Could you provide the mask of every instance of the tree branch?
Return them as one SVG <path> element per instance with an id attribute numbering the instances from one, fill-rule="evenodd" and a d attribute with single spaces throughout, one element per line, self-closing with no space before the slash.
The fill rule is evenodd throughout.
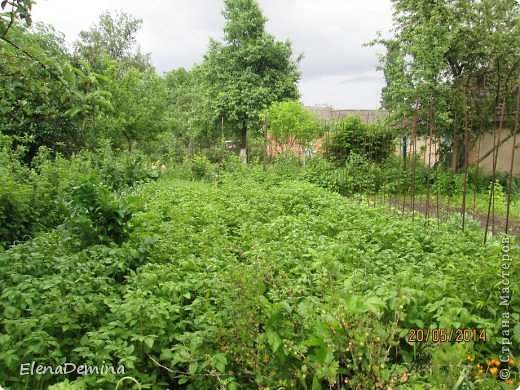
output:
<path id="1" fill-rule="evenodd" d="M 479 164 L 485 159 L 489 156 L 495 151 L 493 150 L 498 150 L 498 148 L 499 148 L 513 136 L 513 134 L 512 133 L 500 141 L 494 148 L 492 148 L 487 152 L 481 156 L 477 162 Z M 515 148 L 519 146 L 517 145 L 516 145 Z"/>
<path id="2" fill-rule="evenodd" d="M 24 49 L 23 49 L 15 43 L 8 39 L 4 36 L 0 36 L 0 40 L 5 42 L 7 43 L 24 54 L 29 58 L 36 62 L 48 73 L 59 82 L 66 88 L 68 88 L 67 84 L 66 84 L 60 76 L 55 73 L 46 65 L 30 53 Z"/>

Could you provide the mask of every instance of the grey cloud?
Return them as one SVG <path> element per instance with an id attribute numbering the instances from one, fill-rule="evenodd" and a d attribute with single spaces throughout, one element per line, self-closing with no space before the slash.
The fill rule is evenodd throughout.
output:
<path id="1" fill-rule="evenodd" d="M 375 73 L 377 58 L 374 48 L 367 48 L 361 46 L 375 37 L 378 30 L 387 31 L 391 26 L 391 0 L 376 0 L 364 1 L 342 0 L 258 0 L 268 20 L 267 30 L 280 40 L 290 39 L 295 56 L 303 52 L 304 57 L 300 65 L 302 76 L 300 83 L 303 99 L 306 104 L 330 103 L 340 108 L 370 108 L 379 105 L 379 92 L 384 82 Z M 90 27 L 105 9 L 123 10 L 143 19 L 143 27 L 138 37 L 142 52 L 151 52 L 154 65 L 159 73 L 182 66 L 188 68 L 202 60 L 210 38 L 221 39 L 224 20 L 220 12 L 224 4 L 223 0 L 156 0 L 146 3 L 136 0 L 97 0 L 83 1 L 57 0 L 41 0 L 34 8 L 34 18 L 54 25 L 59 31 L 63 31 L 69 41 L 75 40 L 79 31 Z"/>
<path id="2" fill-rule="evenodd" d="M 373 75 L 364 74 L 360 74 L 358 75 L 348 76 L 347 78 L 342 81 L 339 82 L 338 85 L 344 85 L 356 83 L 379 83 L 384 79 L 382 75 L 372 74 Z"/>

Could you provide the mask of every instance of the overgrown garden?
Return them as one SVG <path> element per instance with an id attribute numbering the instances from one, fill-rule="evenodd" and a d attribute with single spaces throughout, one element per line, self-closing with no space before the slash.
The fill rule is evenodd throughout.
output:
<path id="1" fill-rule="evenodd" d="M 368 124 L 353 116 L 325 123 L 298 102 L 299 61 L 289 41 L 281 42 L 266 31 L 266 19 L 255 0 L 225 0 L 223 14 L 226 21 L 222 41 L 211 40 L 201 63 L 188 70 L 180 68 L 159 76 L 135 40 L 142 21 L 122 12 L 105 14 L 69 48 L 52 26 L 31 25 L 32 0 L 7 0 L 0 3 L 0 381 L 3 389 L 250 389 L 514 389 L 520 384 L 520 312 L 517 232 L 520 227 L 520 178 L 495 170 L 500 140 L 494 142 L 492 171 L 468 163 L 469 151 L 484 133 L 518 132 L 520 63 L 519 7 L 515 1 L 394 1 L 394 38 L 373 41 L 387 49 L 380 62 L 387 81 L 381 102 L 390 114 L 385 120 Z M 44 366 L 122 367 L 122 372 L 20 375 L 32 363 Z M 439 151 L 434 162 L 426 160 L 413 144 L 420 137 Z M 495 217 L 510 224 L 512 236 L 495 226 Z"/>

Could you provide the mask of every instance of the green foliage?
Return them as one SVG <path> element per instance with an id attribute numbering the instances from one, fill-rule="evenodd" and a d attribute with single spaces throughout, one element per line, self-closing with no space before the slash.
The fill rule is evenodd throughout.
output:
<path id="1" fill-rule="evenodd" d="M 520 69 L 520 33 L 518 29 L 520 10 L 518 2 L 513 0 L 479 0 L 457 1 L 443 0 L 432 3 L 426 0 L 394 0 L 394 25 L 393 36 L 389 39 L 378 38 L 374 43 L 382 44 L 386 49 L 386 54 L 380 58 L 386 81 L 383 91 L 383 105 L 391 114 L 390 121 L 394 126 L 409 134 L 414 127 L 418 134 L 428 134 L 433 128 L 437 134 L 443 134 L 452 140 L 448 148 L 452 157 L 452 166 L 456 170 L 464 166 L 463 146 L 466 129 L 471 139 L 495 127 L 501 102 L 508 107 L 515 107 Z M 506 126 L 513 126 L 513 115 L 506 116 Z"/>
<path id="2" fill-rule="evenodd" d="M 108 76 L 108 80 L 105 86 L 106 90 L 110 93 L 112 109 L 101 113 L 96 119 L 96 132 L 99 136 L 108 137 L 117 147 L 126 147 L 128 151 L 132 150 L 134 143 L 152 140 L 165 129 L 165 125 L 166 89 L 160 77 L 150 68 L 142 72 L 132 67 L 124 71 L 119 63 L 111 62 L 109 68 L 105 71 Z"/>
<path id="3" fill-rule="evenodd" d="M 158 177 L 160 173 L 160 167 L 149 163 L 149 158 L 138 152 L 126 153 L 125 152 L 119 153 L 114 152 L 110 143 L 106 141 L 100 141 L 98 149 L 94 152 L 84 152 L 80 155 L 88 161 L 92 168 L 101 178 L 102 182 L 115 192 L 121 192 L 135 185 Z"/>
<path id="4" fill-rule="evenodd" d="M 79 68 L 72 63 L 66 49 L 63 37 L 55 32 L 53 28 L 38 24 L 35 29 L 28 31 L 14 24 L 0 46 L 0 132 L 20 138 L 25 137 L 29 148 L 26 158 L 30 161 L 41 145 L 67 155 L 80 148 L 86 140 L 86 125 L 92 118 L 97 107 L 109 105 L 104 94 L 99 90 L 99 77 L 86 67 Z"/>
<path id="5" fill-rule="evenodd" d="M 13 25 L 19 21 L 23 21 L 28 28 L 32 22 L 31 13 L 32 5 L 35 3 L 31 0 L 3 0 L 0 4 L 1 11 L 0 14 L 0 37 L 5 38 L 10 29 Z"/>
<path id="6" fill-rule="evenodd" d="M 211 163 L 205 155 L 197 155 L 192 158 L 190 162 L 191 166 L 192 177 L 195 179 L 206 179 L 211 180 L 215 178 L 216 172 L 217 169 L 215 165 Z"/>
<path id="7" fill-rule="evenodd" d="M 39 233 L 52 229 L 63 223 L 71 213 L 80 214 L 75 207 L 81 205 L 92 208 L 100 207 L 98 211 L 107 215 L 93 217 L 92 223 L 100 225 L 99 229 L 109 228 L 103 224 L 112 218 L 115 226 L 106 236 L 119 243 L 124 234 L 120 234 L 121 229 L 117 225 L 123 225 L 119 219 L 125 217 L 124 207 L 120 209 L 112 194 L 127 191 L 132 185 L 150 180 L 159 176 L 159 170 L 148 166 L 147 159 L 136 153 L 115 155 L 107 143 L 98 153 L 84 152 L 68 159 L 58 156 L 52 159 L 48 149 L 42 148 L 33 160 L 33 166 L 29 167 L 22 163 L 25 155 L 24 149 L 20 144 L 13 153 L 12 140 L 4 135 L 0 144 L 0 173 L 4 179 L 0 189 L 0 247 L 6 247 L 20 241 L 24 241 Z M 89 200 L 87 195 L 83 200 L 77 197 L 81 195 L 76 187 L 92 190 L 97 198 Z M 119 216 L 115 215 L 118 210 L 123 214 Z M 87 215 L 83 222 L 88 223 Z M 100 203 L 96 206 L 92 206 L 96 202 Z M 109 216 L 113 210 L 113 218 Z"/>
<path id="8" fill-rule="evenodd" d="M 433 173 L 434 178 L 432 188 L 432 192 L 440 194 L 450 196 L 462 194 L 464 181 L 463 180 L 463 176 L 444 169 L 438 168 L 434 174 Z"/>
<path id="9" fill-rule="evenodd" d="M 298 98 L 297 82 L 299 78 L 296 61 L 291 58 L 292 51 L 290 42 L 277 42 L 272 35 L 265 32 L 266 19 L 262 14 L 259 4 L 256 0 L 226 0 L 223 14 L 226 20 L 224 31 L 224 42 L 210 41 L 209 48 L 200 69 L 205 99 L 208 104 L 213 123 L 220 123 L 221 118 L 231 125 L 241 140 L 241 149 L 247 148 L 247 130 L 260 130 L 259 117 L 261 112 L 273 102 Z"/>
<path id="10" fill-rule="evenodd" d="M 326 135 L 324 145 L 324 155 L 328 160 L 333 162 L 340 166 L 346 162 L 351 154 L 356 154 L 362 156 L 368 160 L 373 161 L 381 162 L 387 159 L 394 151 L 394 138 L 390 130 L 380 124 L 376 125 L 368 125 L 363 123 L 359 117 L 353 116 L 347 116 L 338 124 L 335 132 Z"/>
<path id="11" fill-rule="evenodd" d="M 72 188 L 71 196 L 71 200 L 68 206 L 68 216 L 65 222 L 62 226 L 67 234 L 67 240 L 71 240 L 78 239 L 80 247 L 85 247 L 98 244 L 108 244 L 112 242 L 120 245 L 128 238 L 130 230 L 128 224 L 131 217 L 131 213 L 129 209 L 118 201 L 109 189 L 93 178 L 88 178 L 80 184 Z"/>
<path id="12" fill-rule="evenodd" d="M 113 15 L 106 11 L 100 15 L 98 24 L 94 25 L 89 31 L 81 31 L 79 40 L 74 43 L 75 56 L 88 62 L 92 68 L 98 72 L 102 72 L 108 67 L 111 60 L 118 62 L 123 70 L 132 67 L 144 72 L 150 65 L 150 54 L 142 54 L 137 44 L 136 35 L 142 24 L 142 20 L 134 17 L 124 12 L 116 13 Z"/>
<path id="13" fill-rule="evenodd" d="M 285 101 L 283 102 L 274 102 L 263 114 L 265 120 L 268 124 L 268 133 L 272 140 L 284 150 L 290 149 L 294 144 L 298 144 L 303 148 L 307 149 L 317 137 L 320 131 L 320 127 L 315 117 L 300 103 L 296 101 Z"/>
<path id="14" fill-rule="evenodd" d="M 201 67 L 196 65 L 189 72 L 183 68 L 170 71 L 163 76 L 167 91 L 168 131 L 164 134 L 163 146 L 158 151 L 164 154 L 174 158 L 179 162 L 187 157 L 191 158 L 195 152 L 216 146 L 221 149 L 222 138 L 224 132 L 229 133 L 227 121 L 222 129 L 222 121 L 218 132 L 209 131 L 208 126 L 214 119 L 209 111 L 208 102 L 204 99 L 202 82 Z"/>
<path id="15" fill-rule="evenodd" d="M 13 389 L 111 389 L 132 385 L 147 389 L 282 388 L 441 388 L 503 385 L 490 370 L 480 377 L 475 363 L 497 357 L 501 350 L 501 243 L 494 238 L 483 247 L 478 222 L 469 223 L 462 233 L 458 216 L 437 227 L 394 215 L 340 195 L 424 193 L 425 189 L 456 200 L 461 194 L 462 176 L 436 168 L 429 170 L 418 160 L 393 158 L 392 134 L 381 125 L 369 126 L 347 117 L 325 143 L 326 158 L 315 157 L 305 166 L 294 156 L 277 157 L 271 166 L 245 166 L 236 155 L 225 152 L 225 142 L 233 132 L 243 148 L 261 124 L 261 112 L 268 112 L 271 136 L 284 145 L 293 137 L 305 147 L 314 139 L 319 126 L 295 99 L 299 75 L 289 42 L 277 42 L 265 30 L 266 21 L 256 0 L 225 0 L 224 42 L 211 41 L 204 63 L 189 72 L 179 68 L 160 79 L 134 44 L 141 21 L 125 14 L 102 14 L 99 24 L 81 35 L 72 60 L 61 37 L 48 27 L 27 31 L 19 21 L 30 23 L 31 0 L 4 1 L 0 5 L 13 11 L 0 14 L 0 247 L 0 384 Z M 511 28 L 518 19 L 517 6 L 506 0 L 453 3 L 397 0 L 397 38 L 387 42 L 385 106 L 393 107 L 407 130 L 415 113 L 418 133 L 423 133 L 435 122 L 442 133 L 461 117 L 462 89 L 467 96 L 470 120 L 479 124 L 478 95 L 485 96 L 486 112 L 494 112 L 491 95 L 496 85 L 508 102 L 517 63 L 517 31 Z M 20 364 L 33 361 L 54 366 L 68 362 L 98 366 L 109 364 L 125 366 L 125 375 L 19 376 Z M 466 343 L 412 343 L 407 337 L 411 328 L 486 329 L 487 341 Z M 519 269 L 511 267 L 509 275 L 512 354 L 518 361 L 520 333 Z M 159 182 L 135 186 L 159 175 L 160 161 L 151 166 L 141 153 L 114 153 L 112 147 L 131 150 L 134 146 L 186 164 L 174 167 Z M 490 178 L 470 172 L 470 181 L 486 197 Z M 496 205 L 504 205 L 506 177 L 496 179 Z M 480 52 L 470 45 L 480 39 L 491 47 Z M 72 153 L 84 145 L 97 147 L 95 152 Z M 514 259 L 520 255 L 519 248 L 511 243 L 508 254 Z M 516 385 L 520 378 L 516 365 L 510 370 Z M 499 85 L 505 68 L 513 77 Z M 488 23 L 496 13 L 498 24 Z"/>
<path id="16" fill-rule="evenodd" d="M 455 173 L 438 165 L 429 171 L 419 158 L 414 162 L 411 158 L 406 161 L 406 169 L 403 161 L 397 157 L 388 158 L 383 164 L 364 160 L 358 155 L 352 154 L 343 166 L 339 167 L 320 156 L 316 156 L 309 160 L 307 167 L 303 171 L 298 165 L 288 176 L 302 178 L 321 187 L 337 192 L 342 195 L 356 198 L 365 194 L 395 197 L 411 197 L 414 193 L 419 204 L 426 199 L 428 188 L 428 178 L 430 183 L 430 201 L 435 203 L 438 195 L 440 210 L 446 209 L 453 213 L 455 209 L 461 210 L 463 202 L 464 173 Z M 491 177 L 480 172 L 478 176 L 474 172 L 467 176 L 466 210 L 474 211 L 485 216 L 488 211 L 489 194 Z M 505 216 L 507 212 L 506 192 L 502 183 L 508 184 L 507 176 L 499 176 L 496 180 L 495 195 L 492 209 L 497 216 Z M 514 218 L 520 217 L 520 198 L 515 194 L 513 186 L 510 208 L 510 215 Z"/>
<path id="17" fill-rule="evenodd" d="M 463 234 L 455 222 L 443 225 L 438 229 L 405 219 L 397 219 L 386 211 L 354 202 L 308 183 L 286 179 L 283 175 L 291 163 L 284 159 L 272 171 L 228 161 L 229 173 L 219 178 L 219 185 L 166 179 L 140 187 L 131 198 L 133 213 L 128 237 L 119 245 L 111 241 L 72 249 L 62 243 L 68 232 L 59 229 L 0 254 L 0 280 L 3 315 L 0 319 L 0 363 L 4 368 L 0 373 L 0 382 L 15 389 L 46 387 L 65 378 L 53 376 L 27 376 L 19 383 L 19 363 L 38 359 L 52 365 L 64 361 L 81 363 L 125 365 L 125 375 L 135 378 L 143 388 L 189 387 L 202 389 L 251 387 L 320 388 L 341 384 L 346 388 L 371 388 L 395 386 L 427 387 L 430 383 L 454 385 L 464 371 L 464 380 L 473 385 L 479 370 L 466 359 L 467 354 L 479 362 L 496 357 L 500 349 L 501 315 L 497 309 L 501 290 L 494 287 L 500 280 L 500 243 L 480 246 L 480 231 L 470 228 Z M 442 346 L 441 350 L 430 343 L 416 344 L 407 341 L 409 328 L 486 328 L 489 341 Z M 106 211 L 117 205 L 106 191 L 86 181 L 77 194 L 76 209 L 104 203 L 112 205 L 88 217 L 103 219 Z M 89 375 L 68 378 L 68 387 L 112 389 L 122 377 Z M 518 269 L 510 269 L 511 300 L 509 310 L 516 324 L 520 307 L 517 293 Z M 323 159 L 318 163 L 324 171 L 334 166 Z M 520 255 L 517 247 L 510 245 L 511 257 Z M 512 368 L 513 379 L 518 382 L 518 369 Z M 519 356 L 520 352 L 514 343 L 513 354 Z"/>

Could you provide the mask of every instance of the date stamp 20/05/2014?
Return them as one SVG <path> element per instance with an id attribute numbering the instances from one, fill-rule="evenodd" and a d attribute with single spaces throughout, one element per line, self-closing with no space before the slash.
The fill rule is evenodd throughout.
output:
<path id="1" fill-rule="evenodd" d="M 455 342 L 459 343 L 464 342 L 486 342 L 486 329 L 456 328 L 458 329 L 436 328 L 428 328 L 424 329 L 420 328 L 411 328 L 408 332 L 408 342 L 412 343 L 439 342 Z"/>

